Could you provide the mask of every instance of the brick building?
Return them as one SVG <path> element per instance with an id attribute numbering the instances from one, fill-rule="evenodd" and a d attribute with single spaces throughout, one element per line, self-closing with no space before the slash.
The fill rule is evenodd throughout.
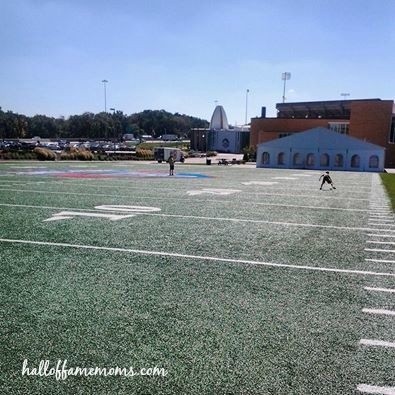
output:
<path id="1" fill-rule="evenodd" d="M 347 100 L 314 102 L 280 103 L 276 105 L 277 113 L 277 118 L 269 118 L 265 116 L 266 111 L 263 106 L 261 117 L 251 119 L 250 139 L 251 145 L 256 147 L 258 144 L 317 127 L 327 128 L 380 146 L 385 147 L 385 167 L 395 167 L 395 109 L 393 100 L 369 99 L 361 100 Z"/>

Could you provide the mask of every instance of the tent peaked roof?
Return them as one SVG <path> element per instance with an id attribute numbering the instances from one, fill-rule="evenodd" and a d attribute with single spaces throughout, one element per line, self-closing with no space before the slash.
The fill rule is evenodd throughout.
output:
<path id="1" fill-rule="evenodd" d="M 306 148 L 321 147 L 328 150 L 333 149 L 366 150 L 382 150 L 385 148 L 375 144 L 374 144 L 327 129 L 318 127 L 310 129 L 287 136 L 259 144 L 259 146 L 264 146 L 270 148 L 297 148 L 301 149 Z"/>

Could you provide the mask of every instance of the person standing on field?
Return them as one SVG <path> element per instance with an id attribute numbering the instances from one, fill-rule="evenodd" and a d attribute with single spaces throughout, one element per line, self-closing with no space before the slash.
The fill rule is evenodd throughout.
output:
<path id="1" fill-rule="evenodd" d="M 171 155 L 170 155 L 168 160 L 169 166 L 169 176 L 174 176 L 174 172 L 175 160 L 173 156 Z"/>
<path id="2" fill-rule="evenodd" d="M 320 181 L 322 177 L 322 181 L 320 189 L 321 191 L 323 186 L 326 182 L 327 183 L 332 186 L 331 187 L 330 189 L 336 189 L 336 188 L 333 184 L 333 182 L 329 174 L 329 171 L 326 171 L 326 173 L 322 174 L 319 179 Z"/>

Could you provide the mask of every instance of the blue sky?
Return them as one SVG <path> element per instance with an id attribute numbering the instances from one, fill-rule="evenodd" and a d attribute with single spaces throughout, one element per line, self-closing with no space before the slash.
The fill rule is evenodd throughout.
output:
<path id="1" fill-rule="evenodd" d="M 0 0 L 0 107 L 28 115 L 41 114 L 56 116 L 102 111 L 104 107 L 103 79 L 107 79 L 107 108 L 113 107 L 129 114 L 147 109 L 162 109 L 210 119 L 216 100 L 224 106 L 230 123 L 243 123 L 245 118 L 246 88 L 250 90 L 248 101 L 248 118 L 259 115 L 261 106 L 266 106 L 268 115 L 275 116 L 275 103 L 282 101 L 282 71 L 292 72 L 291 80 L 287 82 L 287 101 L 341 100 L 340 93 L 350 93 L 349 98 L 395 99 L 395 0 L 210 0 L 140 0 Z"/>

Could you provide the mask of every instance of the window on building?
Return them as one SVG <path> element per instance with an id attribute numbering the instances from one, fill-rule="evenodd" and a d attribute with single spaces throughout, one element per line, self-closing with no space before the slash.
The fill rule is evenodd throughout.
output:
<path id="1" fill-rule="evenodd" d="M 372 155 L 371 157 L 370 155 L 369 162 L 369 168 L 378 168 L 379 166 L 379 159 L 377 155 Z"/>
<path id="2" fill-rule="evenodd" d="M 336 154 L 334 162 L 334 166 L 337 167 L 343 167 L 344 160 L 343 159 L 343 155 L 341 154 Z"/>
<path id="3" fill-rule="evenodd" d="M 395 118 L 392 118 L 391 128 L 390 131 L 389 142 L 391 143 L 395 143 Z"/>
<path id="4" fill-rule="evenodd" d="M 299 153 L 295 153 L 293 157 L 293 165 L 297 165 L 298 166 L 302 165 L 302 158 L 300 154 Z"/>
<path id="5" fill-rule="evenodd" d="M 315 155 L 313 153 L 309 153 L 306 158 L 306 165 L 311 167 L 315 165 Z"/>
<path id="6" fill-rule="evenodd" d="M 325 153 L 321 155 L 320 160 L 320 166 L 323 167 L 328 167 L 329 165 L 329 155 Z"/>
<path id="7" fill-rule="evenodd" d="M 351 167 L 354 168 L 359 168 L 360 166 L 360 156 L 356 154 L 351 157 Z"/>
<path id="8" fill-rule="evenodd" d="M 293 134 L 293 132 L 290 132 L 286 133 L 281 133 L 279 134 L 279 138 L 281 138 L 289 136 Z"/>
<path id="9" fill-rule="evenodd" d="M 284 165 L 285 163 L 285 154 L 282 152 L 278 154 L 277 160 L 277 164 L 280 165 Z"/>
<path id="10" fill-rule="evenodd" d="M 349 134 L 349 122 L 329 122 L 329 129 L 339 133 L 342 134 Z"/>
<path id="11" fill-rule="evenodd" d="M 262 157 L 262 161 L 263 165 L 267 165 L 270 164 L 270 154 L 267 152 L 263 152 Z"/>

